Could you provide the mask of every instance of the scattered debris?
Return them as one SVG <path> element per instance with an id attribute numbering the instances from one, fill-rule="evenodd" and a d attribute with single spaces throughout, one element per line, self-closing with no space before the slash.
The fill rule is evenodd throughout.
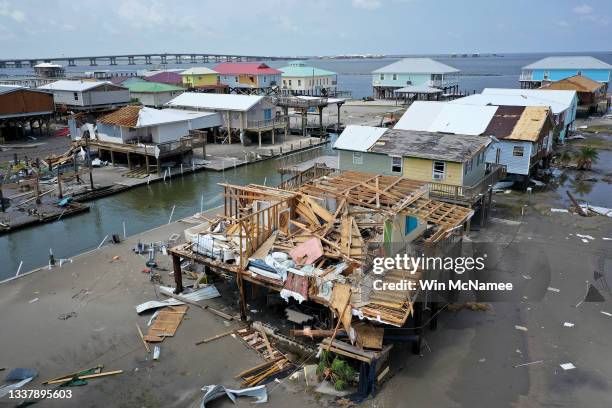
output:
<path id="1" fill-rule="evenodd" d="M 138 324 L 136 324 L 137 330 L 143 344 L 147 353 L 150 353 L 150 349 L 148 344 L 146 340 L 145 342 L 144 336 Z"/>
<path id="2" fill-rule="evenodd" d="M 176 299 L 170 298 L 163 301 L 148 301 L 136 306 L 136 310 L 138 314 L 140 314 L 148 310 L 161 308 L 168 306 L 176 306 L 185 304 L 186 303 Z"/>
<path id="3" fill-rule="evenodd" d="M 78 375 L 64 378 L 50 381 L 47 382 L 48 385 L 66 383 L 70 381 L 80 380 L 84 380 L 103 377 L 117 375 L 123 373 L 123 370 L 115 370 L 117 371 L 102 372 L 94 374 L 82 375 Z"/>
<path id="4" fill-rule="evenodd" d="M 285 310 L 285 314 L 287 318 L 288 321 L 298 324 L 303 324 L 314 319 L 314 316 L 302 313 L 292 308 L 286 308 Z"/>
<path id="5" fill-rule="evenodd" d="M 564 327 L 574 327 L 575 324 L 568 322 L 564 322 Z"/>
<path id="6" fill-rule="evenodd" d="M 58 319 L 63 320 L 67 320 L 73 317 L 77 317 L 78 316 L 77 312 L 72 311 L 67 313 L 61 314 L 58 317 Z"/>
<path id="7" fill-rule="evenodd" d="M 31 299 L 28 303 L 31 304 L 36 302 L 40 299 L 38 297 L 36 298 Z"/>
<path id="8" fill-rule="evenodd" d="M 236 331 L 235 329 L 222 333 L 216 335 L 197 342 L 196 341 L 195 345 L 205 344 L 218 339 L 228 336 L 235 333 Z"/>
<path id="9" fill-rule="evenodd" d="M 198 302 L 198 301 L 216 298 L 222 296 L 218 291 L 214 285 L 210 284 L 211 285 L 205 285 L 197 289 L 187 288 L 181 293 L 181 297 L 193 302 Z M 165 286 L 159 286 L 159 289 L 162 293 L 167 295 L 174 294 L 174 288 Z"/>
<path id="10" fill-rule="evenodd" d="M 609 317 L 612 317 L 612 313 L 607 312 L 605 311 L 601 311 L 601 313 Z"/>
<path id="11" fill-rule="evenodd" d="M 569 213 L 569 210 L 566 209 L 552 208 L 551 207 L 550 211 L 556 213 Z"/>
<path id="12" fill-rule="evenodd" d="M 562 363 L 564 364 L 560 364 L 560 367 L 564 369 L 565 370 L 569 370 L 577 368 L 571 363 Z"/>
<path id="13" fill-rule="evenodd" d="M 51 381 L 55 381 L 63 379 L 70 378 L 81 375 L 86 372 L 101 372 L 101 369 L 105 366 L 101 365 L 96 365 L 94 367 L 78 371 L 58 377 L 57 377 L 47 380 L 42 383 L 42 385 L 46 385 L 50 383 Z"/>
<path id="14" fill-rule="evenodd" d="M 161 352 L 160 346 L 156 346 L 158 345 L 154 346 L 153 356 L 153 360 L 155 360 L 155 361 L 159 360 L 160 354 L 160 350 Z"/>
<path id="15" fill-rule="evenodd" d="M 252 403 L 263 403 L 268 401 L 267 389 L 265 385 L 237 390 L 218 385 L 209 385 L 202 388 L 204 395 L 201 403 L 200 408 L 206 408 L 207 403 L 217 399 L 224 395 L 225 395 L 235 404 L 238 397 L 252 397 L 256 399 Z"/>
<path id="16" fill-rule="evenodd" d="M 528 328 L 527 328 L 523 326 L 515 325 L 515 329 L 523 331 L 528 331 Z"/>
<path id="17" fill-rule="evenodd" d="M 447 306 L 447 309 L 452 312 L 457 312 L 461 310 L 466 309 L 473 311 L 487 311 L 491 310 L 491 306 L 487 303 L 475 302 L 467 302 L 463 303 L 454 303 Z"/>
<path id="18" fill-rule="evenodd" d="M 174 336 L 178 327 L 183 319 L 188 307 L 187 305 L 180 305 L 178 306 L 171 306 L 159 311 L 158 316 L 148 329 L 147 335 L 157 336 L 162 338 Z"/>
<path id="19" fill-rule="evenodd" d="M 594 240 L 595 238 L 589 235 L 575 234 L 578 237 L 585 239 Z"/>
<path id="20" fill-rule="evenodd" d="M 514 368 L 536 364 L 543 363 L 544 360 L 540 360 L 536 361 L 520 364 L 514 366 Z"/>
<path id="21" fill-rule="evenodd" d="M 552 287 L 548 287 L 547 290 L 553 292 L 559 293 L 560 291 L 560 289 Z"/>

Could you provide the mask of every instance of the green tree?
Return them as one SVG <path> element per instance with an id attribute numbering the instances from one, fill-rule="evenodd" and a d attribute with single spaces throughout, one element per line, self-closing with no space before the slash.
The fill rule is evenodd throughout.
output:
<path id="1" fill-rule="evenodd" d="M 592 164 L 598 160 L 598 153 L 596 149 L 592 147 L 586 146 L 581 148 L 576 157 L 577 168 L 580 170 L 587 170 L 591 169 Z"/>

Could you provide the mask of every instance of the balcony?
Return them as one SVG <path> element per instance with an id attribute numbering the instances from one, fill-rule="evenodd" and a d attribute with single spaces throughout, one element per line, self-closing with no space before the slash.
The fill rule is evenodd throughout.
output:
<path id="1" fill-rule="evenodd" d="M 486 194 L 495 183 L 504 178 L 506 174 L 506 170 L 505 166 L 499 165 L 491 165 L 490 171 L 480 180 L 476 183 L 470 186 L 460 186 L 434 182 L 428 183 L 429 196 L 444 201 L 460 204 L 472 205 L 479 200 L 482 195 Z"/>
<path id="2" fill-rule="evenodd" d="M 246 127 L 247 131 L 265 131 L 280 128 L 284 128 L 288 123 L 287 116 L 279 116 L 273 118 L 256 121 L 248 121 Z"/>
<path id="3" fill-rule="evenodd" d="M 448 77 L 450 78 L 436 79 L 432 79 L 427 82 L 427 85 L 431 87 L 440 88 L 448 87 L 458 85 L 458 79 L 455 77 Z"/>

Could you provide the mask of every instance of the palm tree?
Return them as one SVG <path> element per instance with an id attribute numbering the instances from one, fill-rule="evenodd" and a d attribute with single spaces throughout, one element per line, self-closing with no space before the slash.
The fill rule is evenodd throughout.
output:
<path id="1" fill-rule="evenodd" d="M 576 157 L 577 169 L 582 170 L 590 170 L 593 163 L 598 160 L 598 153 L 596 149 L 592 147 L 586 146 L 582 147 Z"/>
<path id="2" fill-rule="evenodd" d="M 559 157 L 559 159 L 560 163 L 565 167 L 567 167 L 572 160 L 573 159 L 573 155 L 568 151 L 563 151 Z"/>

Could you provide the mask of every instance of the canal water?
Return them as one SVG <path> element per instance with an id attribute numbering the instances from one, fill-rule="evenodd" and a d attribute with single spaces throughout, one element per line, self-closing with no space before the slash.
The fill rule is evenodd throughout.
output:
<path id="1" fill-rule="evenodd" d="M 126 224 L 126 231 L 128 236 L 153 228 L 168 222 L 173 206 L 175 206 L 173 220 L 189 216 L 200 210 L 200 205 L 203 197 L 205 210 L 224 204 L 220 194 L 221 188 L 216 183 L 223 182 L 239 184 L 256 183 L 270 185 L 280 184 L 280 175 L 276 172 L 275 160 L 271 159 L 250 165 L 230 169 L 223 172 L 204 171 L 175 178 L 166 181 L 138 187 L 121 193 L 91 202 L 90 212 L 56 222 L 16 231 L 12 233 L 0 236 L 0 280 L 15 275 L 21 261 L 23 261 L 21 273 L 48 263 L 49 247 L 53 250 L 56 259 L 67 258 L 97 247 L 106 235 L 118 234 L 123 235 L 123 220 Z"/>

